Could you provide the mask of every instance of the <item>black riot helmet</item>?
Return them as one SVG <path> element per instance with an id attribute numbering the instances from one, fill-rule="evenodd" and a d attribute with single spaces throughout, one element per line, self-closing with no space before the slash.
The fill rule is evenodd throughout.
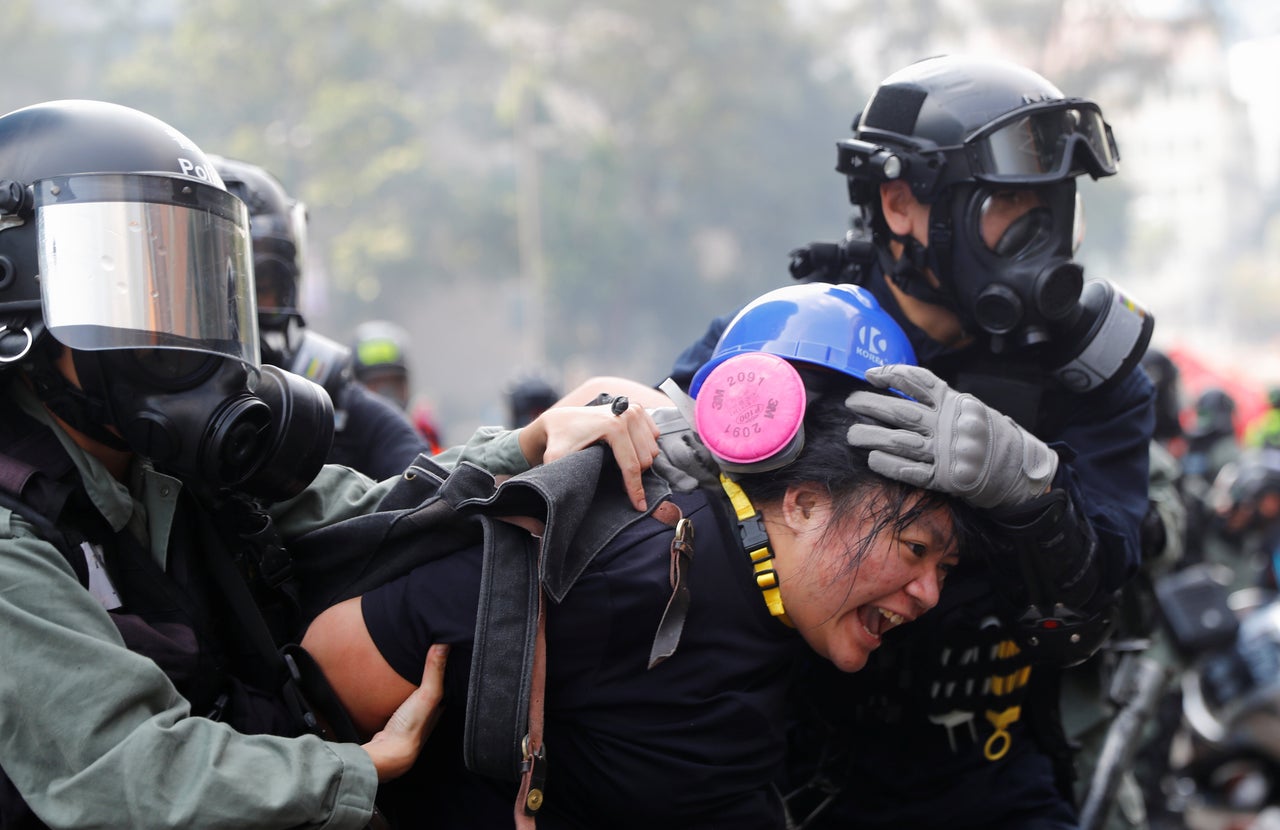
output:
<path id="1" fill-rule="evenodd" d="M 241 199 L 248 207 L 263 362 L 288 369 L 301 346 L 304 322 L 299 310 L 299 288 L 305 262 L 307 217 L 305 206 L 290 195 L 278 179 L 262 167 L 239 160 L 210 154 L 210 159 L 229 192 Z"/>
<path id="2" fill-rule="evenodd" d="M 1152 437 L 1160 441 L 1168 441 L 1183 434 L 1181 423 L 1182 400 L 1179 382 L 1180 372 L 1177 366 L 1167 353 L 1159 349 L 1151 348 L 1143 356 L 1141 364 L 1155 387 L 1155 429 Z"/>
<path id="3" fill-rule="evenodd" d="M 1234 398 L 1226 391 L 1217 387 L 1210 387 L 1200 393 L 1194 403 L 1194 423 L 1187 433 L 1194 438 L 1223 437 L 1234 437 L 1236 428 L 1235 421 L 1237 407 Z"/>
<path id="4" fill-rule="evenodd" d="M 1095 102 L 1067 96 L 1037 73 L 1012 63 L 964 56 L 942 56 L 913 64 L 883 80 L 853 125 L 854 137 L 838 142 L 837 170 L 846 175 L 851 201 L 869 215 L 875 245 L 887 273 L 904 292 L 954 311 L 969 333 L 984 335 L 994 352 L 1028 349 L 1041 353 L 1064 384 L 1082 392 L 1128 373 L 1142 356 L 1154 323 L 1150 313 L 1107 283 L 1085 286 L 1083 267 L 1072 259 L 1082 236 L 1083 218 L 1074 178 L 1082 173 L 1098 178 L 1117 173 L 1119 154 L 1111 131 Z M 889 230 L 882 211 L 880 185 L 900 179 L 918 201 L 930 206 L 927 246 Z M 1022 204 L 996 239 L 984 237 L 984 226 L 997 226 L 1014 193 Z M 895 260 L 888 242 L 900 242 L 905 252 Z M 936 288 L 927 277 L 926 269 L 938 279 Z"/>
<path id="5" fill-rule="evenodd" d="M 161 470 L 209 488 L 233 488 L 269 499 L 299 492 L 317 473 L 331 441 L 332 405 L 320 387 L 286 373 L 260 370 L 247 213 L 243 202 L 228 193 L 207 157 L 185 135 L 150 115 L 111 103 L 71 100 L 39 104 L 0 116 L 0 366 L 19 366 L 45 405 L 76 429 L 110 447 L 147 456 Z M 80 385 L 70 382 L 54 363 L 68 349 Z"/>

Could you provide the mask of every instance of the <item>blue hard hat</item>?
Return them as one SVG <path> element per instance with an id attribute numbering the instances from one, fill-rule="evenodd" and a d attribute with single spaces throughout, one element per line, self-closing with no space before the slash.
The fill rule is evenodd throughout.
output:
<path id="1" fill-rule="evenodd" d="M 807 283 L 787 286 L 768 292 L 745 306 L 730 322 L 722 334 L 710 360 L 699 369 L 692 380 L 689 392 L 695 398 L 709 372 L 735 354 L 754 351 L 770 353 L 794 362 L 827 368 L 864 380 L 868 369 L 889 364 L 917 364 L 914 351 L 901 327 L 866 289 L 850 284 Z"/>

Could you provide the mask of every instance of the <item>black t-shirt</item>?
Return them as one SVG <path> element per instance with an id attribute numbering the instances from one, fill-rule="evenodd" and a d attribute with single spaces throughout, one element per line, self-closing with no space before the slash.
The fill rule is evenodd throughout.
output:
<path id="1" fill-rule="evenodd" d="M 800 636 L 769 615 L 722 499 L 698 493 L 674 497 L 695 528 L 690 586 L 692 599 L 678 651 L 653 669 L 646 668 L 655 631 L 671 593 L 669 570 L 672 528 L 650 518 L 626 528 L 596 557 L 560 605 L 548 604 L 545 742 L 549 766 L 545 805 L 538 817 L 539 827 L 688 827 L 781 828 L 780 805 L 772 784 L 783 756 L 783 707 L 792 659 L 806 648 Z M 365 622 L 380 652 L 403 677 L 417 683 L 428 646 L 433 642 L 455 643 L 447 670 L 445 714 L 412 780 L 398 785 L 397 818 L 437 828 L 509 825 L 516 787 L 471 774 L 462 767 L 458 737 L 463 719 L 481 563 L 481 551 L 475 547 L 419 567 L 409 575 L 363 596 Z"/>

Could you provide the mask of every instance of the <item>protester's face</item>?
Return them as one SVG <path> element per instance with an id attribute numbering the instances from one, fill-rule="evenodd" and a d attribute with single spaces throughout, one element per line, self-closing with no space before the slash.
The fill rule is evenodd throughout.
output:
<path id="1" fill-rule="evenodd" d="M 861 669 L 888 630 L 912 620 L 936 605 L 943 580 L 958 559 L 951 515 L 942 507 L 926 511 L 900 531 L 888 526 L 869 539 L 873 521 L 870 517 L 830 519 L 828 526 L 797 535 L 795 543 L 799 556 L 789 557 L 785 573 L 780 560 L 779 574 L 783 600 L 788 616 L 811 647 L 846 673 Z M 833 516 L 830 500 L 820 507 Z M 860 551 L 864 553 L 860 562 L 851 564 Z"/>

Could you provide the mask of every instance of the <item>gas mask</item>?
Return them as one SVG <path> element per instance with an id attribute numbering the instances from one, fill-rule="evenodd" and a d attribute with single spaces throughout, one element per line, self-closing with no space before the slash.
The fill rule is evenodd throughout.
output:
<path id="1" fill-rule="evenodd" d="M 1082 212 L 1076 195 L 1075 178 L 1085 173 L 1097 178 L 1117 173 L 1120 153 L 1097 104 L 1083 99 L 1067 98 L 1045 80 L 1023 70 L 939 59 L 921 63 L 880 88 L 855 127 L 857 137 L 837 142 L 837 170 L 847 176 L 852 203 L 873 209 L 872 224 L 883 271 L 907 294 L 955 312 L 969 334 L 985 336 L 993 353 L 1029 353 L 1073 392 L 1091 391 L 1126 376 L 1141 358 L 1155 322 L 1149 311 L 1105 281 L 1085 283 L 1083 267 L 1072 259 L 1083 232 Z M 928 244 L 893 234 L 877 213 L 881 184 L 903 180 L 917 200 L 930 206 Z M 896 258 L 886 245 L 892 240 L 902 243 L 904 254 Z M 938 277 L 940 289 L 930 282 L 926 269 Z M 969 72 L 987 80 L 976 84 Z"/>
<path id="2" fill-rule="evenodd" d="M 274 502 L 300 493 L 319 471 L 329 451 L 333 433 L 332 404 L 323 389 L 301 377 L 268 365 L 256 373 L 240 362 L 205 354 L 167 349 L 73 352 L 73 360 L 86 396 L 101 403 L 107 423 L 116 428 L 133 451 L 150 459 L 160 471 L 215 489 L 230 488 Z"/>
<path id="3" fill-rule="evenodd" d="M 951 304 L 968 330 L 988 334 L 992 352 L 1027 351 L 1039 355 L 1043 363 L 1069 390 L 1087 392 L 1128 374 L 1143 356 L 1154 326 L 1154 318 L 1146 309 L 1106 281 L 1084 281 L 1084 268 L 1072 258 L 1083 235 L 1082 207 L 1072 177 L 1064 181 L 1028 187 L 963 184 L 934 206 L 936 211 L 950 203 L 950 228 L 930 229 L 931 242 Z"/>
<path id="4" fill-rule="evenodd" d="M 263 363 L 289 369 L 305 337 L 305 324 L 301 314 L 296 310 L 298 270 L 293 260 L 273 253 L 263 253 L 255 250 L 254 267 L 260 337 L 261 358 Z M 254 242 L 255 247 L 268 247 L 265 242 Z"/>
<path id="5" fill-rule="evenodd" d="M 328 453 L 333 433 L 332 403 L 321 387 L 273 367 L 259 368 L 258 335 L 245 204 L 215 185 L 183 177 L 144 174 L 83 174 L 36 181 L 33 186 L 44 321 L 49 334 L 71 351 L 83 392 L 69 388 L 57 398 L 73 427 L 90 421 L 89 435 L 102 434 L 102 425 L 113 426 L 131 450 L 152 460 L 157 468 L 202 487 L 229 488 L 274 501 L 298 494 L 315 476 Z"/>
<path id="6" fill-rule="evenodd" d="M 1051 327 L 1068 317 L 1077 305 L 1083 286 L 1083 268 L 1073 260 L 1077 209 L 1074 179 L 1059 183 L 1031 188 L 1000 188 L 982 185 L 957 185 L 951 197 L 953 242 L 950 260 L 942 256 L 944 271 L 941 276 L 952 292 L 966 328 L 984 331 L 1014 347 L 1036 346 L 1049 340 Z M 997 236 L 992 231 L 1007 224 Z"/>

